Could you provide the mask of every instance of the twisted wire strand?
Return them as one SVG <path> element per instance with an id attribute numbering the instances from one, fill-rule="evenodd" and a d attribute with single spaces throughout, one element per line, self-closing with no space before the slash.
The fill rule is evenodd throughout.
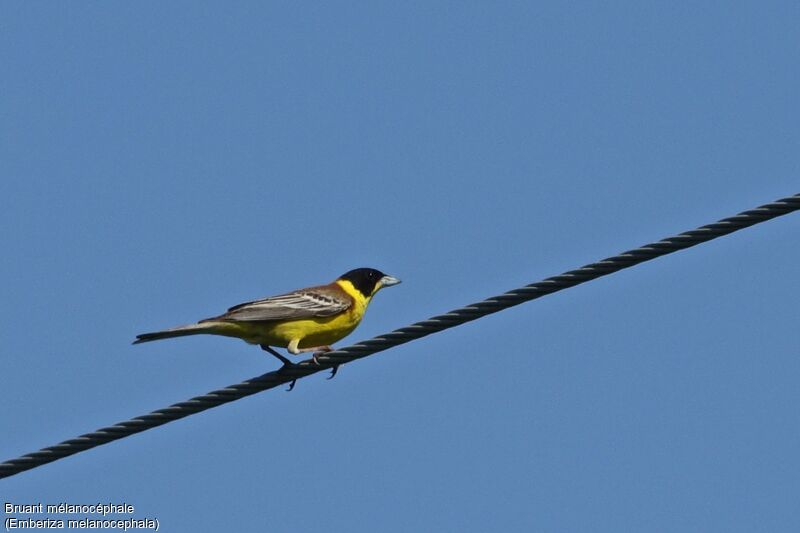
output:
<path id="1" fill-rule="evenodd" d="M 318 356 L 316 364 L 312 359 L 305 360 L 291 367 L 286 367 L 116 424 L 7 461 L 0 464 L 0 478 L 8 477 L 72 455 L 254 394 L 388 349 L 480 318 L 543 296 L 584 283 L 655 258 L 688 248 L 800 209 L 800 194 L 796 194 L 719 221 L 602 260 L 504 293 L 355 344 Z"/>

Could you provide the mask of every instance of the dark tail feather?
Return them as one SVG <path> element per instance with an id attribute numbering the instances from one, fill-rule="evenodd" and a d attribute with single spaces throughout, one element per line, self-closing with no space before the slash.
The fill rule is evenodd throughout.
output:
<path id="1" fill-rule="evenodd" d="M 208 333 L 210 328 L 208 324 L 192 324 L 161 331 L 139 334 L 133 344 L 137 344 L 147 342 L 164 339 L 200 334 Z"/>

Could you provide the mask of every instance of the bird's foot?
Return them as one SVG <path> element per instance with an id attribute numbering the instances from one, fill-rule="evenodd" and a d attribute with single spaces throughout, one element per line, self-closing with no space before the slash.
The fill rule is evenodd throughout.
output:
<path id="1" fill-rule="evenodd" d="M 316 348 L 317 352 L 316 350 L 312 355 L 312 359 L 313 361 L 316 365 L 320 365 L 320 363 L 318 359 L 318 356 L 322 355 L 328 352 L 333 351 L 333 348 L 329 346 L 323 346 Z"/>
<path id="2" fill-rule="evenodd" d="M 298 365 L 287 360 L 277 371 L 279 373 L 285 373 L 285 371 L 294 367 Z M 298 379 L 293 379 L 290 383 L 286 391 L 289 392 L 293 390 Z"/>
<path id="3" fill-rule="evenodd" d="M 332 367 L 330 376 L 327 378 L 325 379 L 329 380 L 333 379 L 336 375 L 338 371 L 340 365 L 336 365 Z"/>
<path id="4" fill-rule="evenodd" d="M 296 366 L 296 364 L 292 362 L 287 358 L 283 356 L 269 346 L 263 344 L 259 346 L 262 347 L 261 348 L 280 360 L 282 362 L 282 366 L 276 371 L 280 373 L 288 369 Z M 287 391 L 292 391 L 295 386 L 297 380 L 295 379 L 291 381 L 291 382 Z"/>
<path id="5" fill-rule="evenodd" d="M 320 349 L 312 354 L 312 359 L 315 364 L 320 365 L 318 358 L 318 356 L 324 354 L 328 352 L 333 351 L 333 348 L 329 346 L 320 347 Z M 336 374 L 340 365 L 336 365 L 332 367 L 330 376 L 326 379 L 331 380 Z"/>
<path id="6" fill-rule="evenodd" d="M 287 392 L 291 392 L 295 386 L 297 380 L 295 379 L 290 382 L 289 386 L 286 390 Z M 280 372 L 281 369 L 282 371 L 284 367 L 280 367 L 282 368 L 278 371 Z"/>

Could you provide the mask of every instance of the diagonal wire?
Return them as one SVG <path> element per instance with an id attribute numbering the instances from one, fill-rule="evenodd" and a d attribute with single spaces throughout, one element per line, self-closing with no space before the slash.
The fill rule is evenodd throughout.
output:
<path id="1" fill-rule="evenodd" d="M 0 464 L 0 478 L 8 477 L 92 448 L 195 414 L 339 365 L 347 363 L 446 329 L 451 328 L 528 301 L 601 277 L 655 258 L 688 248 L 800 209 L 800 194 L 796 194 L 699 228 L 682 233 L 561 274 L 393 331 L 317 357 L 318 365 L 309 359 L 292 366 L 268 373 L 152 412 L 7 461 Z"/>

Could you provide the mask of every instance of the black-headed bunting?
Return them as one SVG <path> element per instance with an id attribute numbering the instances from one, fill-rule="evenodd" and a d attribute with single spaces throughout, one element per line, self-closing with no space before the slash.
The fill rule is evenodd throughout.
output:
<path id="1" fill-rule="evenodd" d="M 372 298 L 380 289 L 398 284 L 400 280 L 372 268 L 359 268 L 347 272 L 331 283 L 302 289 L 237 305 L 221 315 L 194 323 L 161 331 L 137 335 L 134 344 L 169 338 L 200 334 L 212 334 L 239 338 L 251 344 L 256 344 L 280 360 L 285 367 L 293 364 L 272 347 L 284 347 L 293 355 L 312 351 L 315 362 L 317 355 L 333 350 L 331 345 L 348 335 L 358 326 Z M 330 377 L 335 375 L 338 367 L 334 367 Z M 295 385 L 293 381 L 289 390 Z"/>

